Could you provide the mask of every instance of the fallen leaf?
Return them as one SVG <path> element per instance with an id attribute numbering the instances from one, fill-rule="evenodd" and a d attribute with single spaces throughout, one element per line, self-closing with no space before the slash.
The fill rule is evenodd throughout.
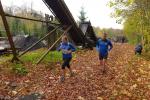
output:
<path id="1" fill-rule="evenodd" d="M 83 97 L 79 96 L 78 95 L 78 100 L 85 100 Z"/>
<path id="2" fill-rule="evenodd" d="M 12 95 L 15 96 L 17 93 L 17 91 L 12 91 Z"/>
<path id="3" fill-rule="evenodd" d="M 97 97 L 98 100 L 103 100 L 103 98 L 101 97 Z"/>

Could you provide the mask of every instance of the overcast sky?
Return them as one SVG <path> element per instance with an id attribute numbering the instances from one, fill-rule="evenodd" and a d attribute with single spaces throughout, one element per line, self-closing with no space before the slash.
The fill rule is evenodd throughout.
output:
<path id="1" fill-rule="evenodd" d="M 102 28 L 117 28 L 121 29 L 122 27 L 122 25 L 116 23 L 116 20 L 110 17 L 110 14 L 112 10 L 107 6 L 107 4 L 109 0 L 64 0 L 66 3 L 71 12 L 75 19 L 76 20 L 78 20 L 79 13 L 81 9 L 82 5 L 84 7 L 86 12 L 87 12 L 86 16 L 88 17 L 88 20 L 90 20 L 93 26 L 99 27 Z M 45 5 L 42 0 L 1 0 L 3 5 L 6 6 L 8 6 L 15 5 L 20 7 L 24 5 L 28 7 L 31 7 L 31 3 L 32 1 L 32 5 L 33 9 L 40 11 L 44 12 L 42 13 L 47 13 L 51 14 L 47 7 Z"/>

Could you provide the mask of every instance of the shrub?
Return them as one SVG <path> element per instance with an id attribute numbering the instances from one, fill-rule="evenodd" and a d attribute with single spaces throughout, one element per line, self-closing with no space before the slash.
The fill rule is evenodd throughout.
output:
<path id="1" fill-rule="evenodd" d="M 26 68 L 21 64 L 13 64 L 12 70 L 17 74 L 20 75 L 26 75 L 28 72 Z"/>

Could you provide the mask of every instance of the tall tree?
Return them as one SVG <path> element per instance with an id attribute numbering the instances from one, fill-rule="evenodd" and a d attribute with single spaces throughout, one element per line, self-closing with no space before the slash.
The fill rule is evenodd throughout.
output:
<path id="1" fill-rule="evenodd" d="M 28 32 L 27 27 L 25 23 L 22 23 L 22 29 L 25 35 L 29 33 Z"/>
<path id="2" fill-rule="evenodd" d="M 82 8 L 81 6 L 80 16 L 78 17 L 79 19 L 80 24 L 81 23 L 86 21 L 88 17 L 86 17 L 86 13 L 83 6 Z"/>
<path id="3" fill-rule="evenodd" d="M 150 21 L 150 0 L 110 0 L 109 5 L 110 7 L 114 9 L 115 13 L 114 11 L 113 16 L 114 17 L 118 18 L 118 21 L 124 20 L 124 29 L 127 33 L 125 34 L 129 35 L 127 36 L 133 39 L 132 36 L 136 36 L 138 37 L 134 37 L 138 40 L 141 40 L 137 38 L 139 38 L 139 36 L 141 36 L 143 37 L 143 41 L 142 41 L 144 45 L 144 47 L 146 51 L 150 51 Z M 138 42 L 140 41 L 136 41 L 134 42 Z"/>
<path id="4" fill-rule="evenodd" d="M 14 35 L 20 34 L 19 33 L 21 30 L 21 21 L 20 20 L 15 18 L 12 22 L 12 29 L 11 27 L 13 34 Z"/>

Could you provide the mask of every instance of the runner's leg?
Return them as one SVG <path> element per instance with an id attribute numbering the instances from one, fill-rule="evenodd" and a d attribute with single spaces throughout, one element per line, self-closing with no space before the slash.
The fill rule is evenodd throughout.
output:
<path id="1" fill-rule="evenodd" d="M 67 61 L 67 68 L 69 69 L 70 75 L 71 76 L 73 76 L 73 72 L 71 67 L 70 66 L 70 62 L 72 58 L 69 58 Z"/>
<path id="2" fill-rule="evenodd" d="M 104 59 L 103 62 L 103 72 L 105 73 L 107 69 L 107 65 L 106 67 L 107 63 L 107 59 Z"/>
<path id="3" fill-rule="evenodd" d="M 67 59 L 63 59 L 63 61 L 64 61 L 62 65 L 62 69 L 60 81 L 63 82 L 64 82 L 65 78 L 65 74 L 66 74 L 65 68 L 67 63 Z"/>

